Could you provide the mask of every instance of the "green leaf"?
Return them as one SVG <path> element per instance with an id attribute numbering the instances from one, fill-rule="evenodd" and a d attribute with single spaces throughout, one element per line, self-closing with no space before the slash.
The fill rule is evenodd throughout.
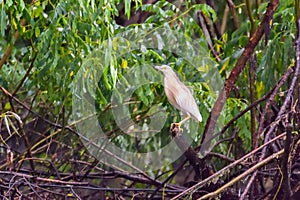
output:
<path id="1" fill-rule="evenodd" d="M 1 6 L 0 21 L 0 29 L 1 37 L 4 37 L 5 35 L 5 31 L 7 27 L 7 23 L 8 24 L 6 20 L 6 16 L 7 18 L 4 5 L 2 2 Z"/>
<path id="2" fill-rule="evenodd" d="M 109 90 L 112 90 L 112 87 L 110 83 L 109 84 L 108 75 L 108 69 L 110 68 L 106 67 L 103 72 L 103 76 L 102 74 L 105 87 Z"/>
<path id="3" fill-rule="evenodd" d="M 22 12 L 24 10 L 25 6 L 25 4 L 23 0 L 18 0 L 18 3 L 17 1 L 19 11 Z"/>
<path id="4" fill-rule="evenodd" d="M 144 91 L 142 87 L 139 87 L 137 90 L 137 95 L 141 101 L 142 101 L 145 106 L 148 106 L 149 104 L 148 98 L 145 96 Z"/>
<path id="5" fill-rule="evenodd" d="M 5 3 L 8 8 L 12 6 L 13 4 L 13 0 L 7 0 L 6 3 Z"/>
<path id="6" fill-rule="evenodd" d="M 126 0 L 124 1 L 125 7 L 125 13 L 128 19 L 130 18 L 131 6 L 131 0 Z"/>
<path id="7" fill-rule="evenodd" d="M 43 12 L 43 10 L 42 6 L 37 6 L 33 7 L 33 16 L 34 18 L 38 18 Z"/>
<path id="8" fill-rule="evenodd" d="M 8 102 L 7 101 L 4 107 L 5 110 L 10 110 L 11 108 L 11 104 Z"/>
<path id="9" fill-rule="evenodd" d="M 39 37 L 40 33 L 40 31 L 39 27 L 36 27 L 35 30 L 35 36 L 38 37 Z"/>

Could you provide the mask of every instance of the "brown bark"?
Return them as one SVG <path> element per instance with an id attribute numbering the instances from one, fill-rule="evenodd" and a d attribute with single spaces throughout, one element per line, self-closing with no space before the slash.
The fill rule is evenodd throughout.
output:
<path id="1" fill-rule="evenodd" d="M 216 102 L 215 103 L 211 113 L 206 124 L 201 144 L 211 139 L 213 135 L 214 129 L 216 125 L 217 120 L 225 104 L 228 97 L 229 97 L 230 93 L 234 86 L 234 85 L 242 71 L 244 70 L 246 63 L 250 58 L 259 42 L 264 34 L 265 26 L 270 26 L 270 21 L 272 18 L 279 3 L 279 0 L 274 0 L 269 3 L 265 14 L 260 25 L 254 33 L 252 37 L 251 37 L 242 54 L 238 60 L 235 66 L 232 70 L 229 76 L 226 80 L 223 88 Z"/>

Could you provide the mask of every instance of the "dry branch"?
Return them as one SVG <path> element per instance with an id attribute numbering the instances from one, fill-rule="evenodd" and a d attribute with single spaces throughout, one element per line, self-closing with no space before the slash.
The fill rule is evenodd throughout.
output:
<path id="1" fill-rule="evenodd" d="M 300 70 L 300 33 L 299 35 L 300 30 L 298 28 L 297 32 L 296 45 L 296 64 L 293 77 L 287 94 L 283 104 L 280 109 L 275 120 L 276 124 L 272 126 L 270 126 L 270 128 L 266 134 L 264 139 L 264 143 L 265 143 L 270 140 L 270 139 L 273 134 L 276 127 L 278 127 L 280 121 L 282 117 L 286 111 L 288 107 L 289 106 L 290 106 L 295 88 L 299 74 Z M 249 190 L 250 186 L 256 178 L 257 172 L 255 172 L 248 183 L 246 188 L 243 193 L 241 197 L 241 199 L 245 197 Z M 261 156 L 259 160 L 259 162 L 263 160 L 266 154 L 267 150 L 266 148 L 263 148 Z M 300 19 L 297 19 L 297 27 L 300 27 Z"/>
<path id="2" fill-rule="evenodd" d="M 239 76 L 244 69 L 247 62 L 253 53 L 255 48 L 258 44 L 264 34 L 265 26 L 270 26 L 270 21 L 272 18 L 275 11 L 279 4 L 279 0 L 272 0 L 268 5 L 266 12 L 259 27 L 258 28 L 250 39 L 244 50 L 242 54 L 238 60 L 235 66 L 232 70 L 229 76 L 226 80 L 223 88 L 218 98 L 215 103 L 211 113 L 207 121 L 204 132 L 201 144 L 211 139 L 216 125 L 217 120 L 233 87 Z"/>
<path id="3" fill-rule="evenodd" d="M 170 200 L 175 200 L 189 193 L 191 193 L 197 190 L 204 185 L 209 183 L 213 180 L 222 176 L 227 173 L 230 169 L 243 162 L 247 159 L 251 157 L 265 147 L 274 142 L 282 138 L 287 134 L 285 133 L 282 134 L 274 138 L 256 149 L 247 154 L 241 158 L 232 163 L 228 165 L 211 176 L 205 179 L 191 187 L 174 197 Z"/>
<path id="4" fill-rule="evenodd" d="M 201 178 L 201 174 L 200 170 L 202 167 L 202 162 L 200 158 L 198 156 L 196 152 L 186 141 L 182 134 L 183 130 L 176 124 L 172 124 L 172 125 L 170 128 L 170 132 L 174 139 L 177 145 L 184 154 L 189 161 L 192 166 L 193 166 L 196 176 L 196 180 L 198 180 Z"/>
<path id="5" fill-rule="evenodd" d="M 207 194 L 203 196 L 200 198 L 198 199 L 201 200 L 208 199 L 216 196 L 222 192 L 226 189 L 239 181 L 240 181 L 246 177 L 248 175 L 252 173 L 258 169 L 269 163 L 271 161 L 275 159 L 278 159 L 284 152 L 284 150 L 283 149 L 276 153 L 275 153 L 272 155 L 261 161 L 246 171 L 244 172 L 240 175 L 236 177 L 232 180 L 221 187 L 215 191 Z"/>

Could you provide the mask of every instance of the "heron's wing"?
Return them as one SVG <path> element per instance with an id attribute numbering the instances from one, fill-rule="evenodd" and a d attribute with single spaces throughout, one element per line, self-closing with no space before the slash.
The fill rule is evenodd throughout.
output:
<path id="1" fill-rule="evenodd" d="M 173 95 L 175 96 L 175 100 L 178 105 L 179 108 L 183 113 L 192 117 L 199 121 L 202 121 L 202 117 L 199 111 L 198 105 L 197 105 L 195 100 L 190 90 L 182 83 L 180 85 L 180 94 L 178 95 Z"/>
<path id="2" fill-rule="evenodd" d="M 176 88 L 171 88 L 167 86 L 165 86 L 165 92 L 168 99 L 171 104 L 178 109 L 181 110 L 179 106 L 178 105 L 176 98 Z"/>

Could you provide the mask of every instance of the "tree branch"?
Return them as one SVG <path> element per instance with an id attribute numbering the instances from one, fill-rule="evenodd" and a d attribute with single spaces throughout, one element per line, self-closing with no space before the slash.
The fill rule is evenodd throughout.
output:
<path id="1" fill-rule="evenodd" d="M 290 105 L 295 88 L 299 74 L 300 70 L 300 38 L 299 29 L 297 30 L 296 49 L 296 64 L 293 78 L 286 97 L 283 104 L 280 109 L 275 120 L 275 121 L 279 121 L 289 105 Z M 270 139 L 272 132 L 273 134 L 275 129 L 278 125 L 278 123 L 273 126 L 272 125 L 266 134 L 265 133 L 264 143 L 268 141 Z M 264 148 L 263 147 L 261 156 L 259 160 L 260 162 L 265 157 L 267 150 L 268 149 Z M 248 183 L 248 185 L 251 185 L 255 178 L 257 174 L 257 172 L 255 172 Z M 241 198 L 245 196 L 246 195 L 248 191 L 246 190 L 245 189 L 241 197 Z M 300 19 L 297 19 L 297 27 L 300 27 Z"/>
<path id="2" fill-rule="evenodd" d="M 246 177 L 248 175 L 260 168 L 267 164 L 271 161 L 275 159 L 278 159 L 284 152 L 284 150 L 283 149 L 276 153 L 275 153 L 267 158 L 261 161 L 255 165 L 251 167 L 251 168 L 244 172 L 240 175 L 236 177 L 232 180 L 224 185 L 220 188 L 213 192 L 209 193 L 205 195 L 198 199 L 201 200 L 208 199 L 216 196 L 226 189 L 239 181 L 240 181 Z"/>
<path id="3" fill-rule="evenodd" d="M 193 167 L 196 175 L 195 179 L 198 180 L 202 179 L 201 178 L 201 174 L 200 169 L 203 168 L 201 164 L 203 163 L 201 159 L 198 156 L 196 152 L 186 141 L 182 134 L 182 130 L 183 131 L 177 124 L 172 124 L 170 128 L 170 133 L 174 138 L 175 141 L 177 145 L 184 154 L 189 161 L 190 163 Z"/>
<path id="4" fill-rule="evenodd" d="M 279 4 L 279 0 L 272 0 L 269 4 L 266 12 L 259 27 L 258 28 L 250 39 L 243 52 L 229 76 L 226 80 L 218 98 L 215 103 L 206 124 L 201 144 L 211 140 L 216 124 L 218 118 L 234 85 L 242 71 L 244 70 L 246 62 L 248 61 L 262 37 L 264 33 L 265 27 L 270 25 L 270 20 Z"/>
<path id="5" fill-rule="evenodd" d="M 256 153 L 260 151 L 262 149 L 266 147 L 270 144 L 274 142 L 279 139 L 283 138 L 286 134 L 287 133 L 282 133 L 282 134 L 274 138 L 256 149 L 247 154 L 241 158 L 228 165 L 222 169 L 218 171 L 211 176 L 201 181 L 189 188 L 184 191 L 171 199 L 171 200 L 175 200 L 178 199 L 183 196 L 194 191 L 195 191 L 204 185 L 211 182 L 211 181 L 216 179 L 217 178 L 222 176 L 227 173 L 230 169 L 243 162 L 247 159 L 252 156 Z"/>

